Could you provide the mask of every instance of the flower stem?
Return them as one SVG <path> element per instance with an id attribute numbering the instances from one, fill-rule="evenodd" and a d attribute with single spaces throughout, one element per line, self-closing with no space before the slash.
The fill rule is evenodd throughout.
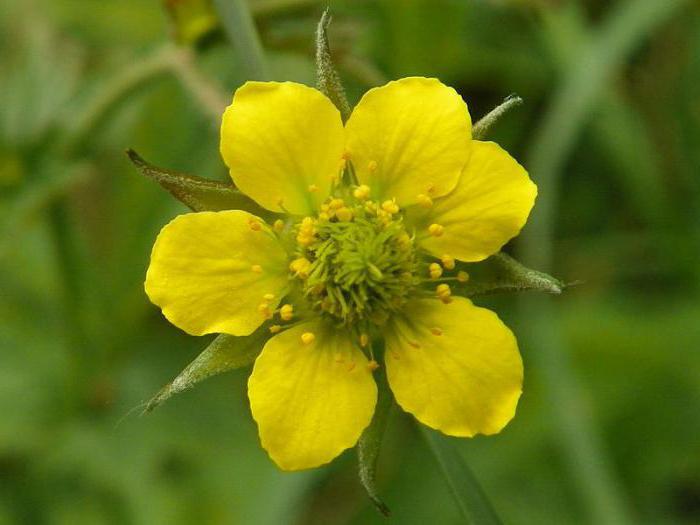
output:
<path id="1" fill-rule="evenodd" d="M 467 524 L 474 525 L 499 525 L 501 522 L 473 474 L 466 464 L 463 458 L 453 446 L 449 439 L 423 425 L 419 425 L 420 430 L 436 460 L 440 469 Z"/>
<path id="2" fill-rule="evenodd" d="M 214 4 L 217 10 L 227 35 L 246 70 L 246 76 L 251 79 L 265 81 L 271 78 L 262 47 L 251 13 L 244 0 L 214 0 Z"/>

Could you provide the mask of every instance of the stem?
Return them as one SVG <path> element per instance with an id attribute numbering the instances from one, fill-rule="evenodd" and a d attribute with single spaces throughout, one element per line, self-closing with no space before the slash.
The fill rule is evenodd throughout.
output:
<path id="1" fill-rule="evenodd" d="M 251 79 L 265 81 L 270 79 L 270 74 L 266 63 L 262 46 L 250 11 L 243 0 L 214 0 L 214 5 L 217 10 L 225 31 L 237 54 L 245 68 L 247 77 Z"/>
<path id="2" fill-rule="evenodd" d="M 474 525 L 499 525 L 501 522 L 487 498 L 483 490 L 462 457 L 447 438 L 419 424 L 421 432 L 433 454 L 467 524 Z"/>
<path id="3" fill-rule="evenodd" d="M 532 145 L 528 165 L 542 189 L 535 212 L 522 236 L 521 257 L 526 264 L 548 272 L 552 264 L 556 197 L 561 170 L 596 100 L 617 68 L 623 63 L 629 54 L 647 35 L 687 3 L 683 0 L 630 0 L 616 8 L 570 68 L 557 92 Z M 556 318 L 557 312 L 550 299 L 544 296 L 535 296 L 520 299 L 521 314 L 528 327 L 527 337 L 530 347 L 538 349 L 531 356 L 543 373 L 543 380 L 551 400 L 552 420 L 556 425 L 566 461 L 594 523 L 609 524 L 631 523 L 630 511 L 609 462 L 604 453 L 599 431 L 589 413 L 585 394 L 570 360 L 570 352 Z"/>
<path id="4" fill-rule="evenodd" d="M 474 139 L 483 139 L 490 127 L 494 125 L 502 116 L 510 110 L 522 104 L 523 102 L 522 98 L 516 95 L 510 95 L 498 106 L 495 108 L 473 125 L 472 130 L 472 135 Z"/>

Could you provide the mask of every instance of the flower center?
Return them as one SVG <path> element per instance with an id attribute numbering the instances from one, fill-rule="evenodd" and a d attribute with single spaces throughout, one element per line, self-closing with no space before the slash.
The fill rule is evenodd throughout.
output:
<path id="1" fill-rule="evenodd" d="M 398 208 L 392 200 L 380 206 L 370 201 L 364 202 L 360 199 L 354 204 L 347 207 L 342 199 L 331 199 L 321 210 L 317 218 L 305 218 L 298 226 L 297 242 L 302 256 L 292 263 L 292 271 L 303 279 L 303 294 L 311 303 L 313 308 L 331 316 L 347 325 L 367 321 L 382 325 L 392 312 L 403 306 L 409 293 L 418 284 L 416 255 L 413 241 L 406 231 Z"/>

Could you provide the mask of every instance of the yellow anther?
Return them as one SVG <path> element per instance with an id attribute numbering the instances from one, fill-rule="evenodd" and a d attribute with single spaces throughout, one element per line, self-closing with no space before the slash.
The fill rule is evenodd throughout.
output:
<path id="1" fill-rule="evenodd" d="M 280 325 L 271 325 L 269 328 L 270 333 L 275 334 L 280 332 L 282 328 Z"/>
<path id="2" fill-rule="evenodd" d="M 436 288 L 436 295 L 442 302 L 446 304 L 451 302 L 451 290 L 448 284 L 439 284 Z"/>
<path id="3" fill-rule="evenodd" d="M 359 200 L 366 200 L 369 196 L 371 191 L 369 186 L 365 185 L 360 185 L 355 189 L 353 193 L 354 197 L 358 199 Z"/>
<path id="4" fill-rule="evenodd" d="M 432 334 L 436 336 L 441 336 L 443 333 L 442 329 L 438 327 L 434 327 L 430 329 Z"/>
<path id="5" fill-rule="evenodd" d="M 268 293 L 263 296 L 263 299 L 268 302 L 272 301 L 274 298 L 274 294 Z"/>
<path id="6" fill-rule="evenodd" d="M 376 171 L 377 167 L 377 163 L 375 160 L 371 160 L 368 162 L 367 169 L 370 172 L 372 172 Z"/>
<path id="7" fill-rule="evenodd" d="M 374 371 L 381 367 L 380 366 L 375 360 L 370 360 L 367 364 L 367 369 L 371 371 Z"/>
<path id="8" fill-rule="evenodd" d="M 439 237 L 443 235 L 444 231 L 444 227 L 443 226 L 439 224 L 433 223 L 428 228 L 428 230 L 429 234 L 435 237 Z"/>
<path id="9" fill-rule="evenodd" d="M 423 194 L 419 194 L 417 197 L 418 204 L 423 207 L 428 208 L 430 208 L 433 204 L 433 200 L 427 195 Z"/>
<path id="10" fill-rule="evenodd" d="M 313 193 L 318 191 L 319 189 L 317 185 L 316 184 L 312 184 L 308 186 L 308 191 Z"/>
<path id="11" fill-rule="evenodd" d="M 252 218 L 248 220 L 248 224 L 251 230 L 254 231 L 259 231 L 263 228 L 261 224 L 258 220 Z"/>
<path id="12" fill-rule="evenodd" d="M 382 203 L 382 209 L 386 212 L 392 215 L 398 213 L 400 207 L 396 204 L 395 200 L 387 200 Z"/>
<path id="13" fill-rule="evenodd" d="M 329 205 L 330 209 L 337 210 L 343 207 L 344 207 L 344 200 L 339 198 L 334 198 L 330 201 Z"/>
<path id="14" fill-rule="evenodd" d="M 327 222 L 330 218 L 329 214 L 323 211 L 318 214 L 318 221 L 321 222 Z"/>
<path id="15" fill-rule="evenodd" d="M 433 183 L 429 183 L 426 188 L 427 193 L 429 194 L 433 194 L 435 190 L 435 186 Z"/>
<path id="16" fill-rule="evenodd" d="M 277 233 L 281 233 L 284 229 L 285 226 L 284 221 L 280 220 L 282 219 L 276 219 L 273 224 L 273 228 Z"/>
<path id="17" fill-rule="evenodd" d="M 294 312 L 293 306 L 290 304 L 284 304 L 280 309 L 280 318 L 284 321 L 289 321 L 293 318 Z"/>
<path id="18" fill-rule="evenodd" d="M 335 215 L 339 221 L 343 222 L 347 222 L 351 221 L 353 217 L 353 213 L 351 209 L 346 207 L 342 207 L 336 210 Z"/>
<path id="19" fill-rule="evenodd" d="M 463 271 L 459 271 L 456 277 L 458 281 L 462 283 L 466 283 L 469 279 L 469 275 L 467 272 Z"/>
<path id="20" fill-rule="evenodd" d="M 371 201 L 367 201 L 364 206 L 366 211 L 369 213 L 374 214 L 377 210 L 377 206 L 375 202 Z"/>
<path id="21" fill-rule="evenodd" d="M 266 302 L 264 302 L 258 305 L 258 312 L 262 314 L 266 319 L 271 319 L 273 315 L 273 313 L 271 309 L 269 304 Z"/>
<path id="22" fill-rule="evenodd" d="M 455 258 L 448 254 L 444 254 L 441 258 L 442 265 L 443 265 L 445 269 L 450 270 L 454 269 L 455 267 Z"/>
<path id="23" fill-rule="evenodd" d="M 397 245 L 403 249 L 406 249 L 410 247 L 411 243 L 411 239 L 409 235 L 405 232 L 402 232 L 397 239 Z"/>
<path id="24" fill-rule="evenodd" d="M 263 272 L 262 266 L 256 264 L 251 266 L 251 270 L 255 273 L 257 273 L 259 274 Z"/>
<path id="25" fill-rule="evenodd" d="M 362 333 L 359 338 L 360 346 L 364 348 L 365 347 L 368 345 L 369 341 L 368 335 L 364 333 Z"/>
<path id="26" fill-rule="evenodd" d="M 301 335 L 301 340 L 303 344 L 307 345 L 312 343 L 315 339 L 315 334 L 311 332 L 306 332 Z"/>
<path id="27" fill-rule="evenodd" d="M 341 157 L 344 160 L 350 160 L 351 158 L 351 153 L 348 151 L 344 151 Z"/>
<path id="28" fill-rule="evenodd" d="M 289 264 L 290 271 L 294 272 L 296 276 L 298 276 L 304 280 L 308 275 L 311 265 L 310 261 L 303 257 L 294 260 Z"/>
<path id="29" fill-rule="evenodd" d="M 304 228 L 312 228 L 314 225 L 314 219 L 311 217 L 307 217 L 302 218 L 301 227 Z"/>
<path id="30" fill-rule="evenodd" d="M 433 279 L 437 279 L 441 277 L 443 272 L 442 267 L 437 263 L 431 263 L 429 266 L 429 274 L 432 280 Z"/>

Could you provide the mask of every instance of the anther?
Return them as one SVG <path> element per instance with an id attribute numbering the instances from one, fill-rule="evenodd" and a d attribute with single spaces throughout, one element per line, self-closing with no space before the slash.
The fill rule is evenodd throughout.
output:
<path id="1" fill-rule="evenodd" d="M 257 264 L 251 266 L 251 270 L 255 273 L 257 273 L 259 274 L 263 272 L 263 270 L 261 266 Z"/>
<path id="2" fill-rule="evenodd" d="M 429 266 L 429 274 L 432 280 L 433 279 L 437 279 L 441 277 L 443 272 L 442 267 L 437 263 L 431 263 Z"/>
<path id="3" fill-rule="evenodd" d="M 269 328 L 270 333 L 275 334 L 280 332 L 282 328 L 280 325 L 271 325 Z"/>
<path id="4" fill-rule="evenodd" d="M 280 318 L 284 321 L 290 321 L 293 317 L 294 313 L 292 304 L 284 304 L 280 309 Z"/>
<path id="5" fill-rule="evenodd" d="M 387 200 L 382 203 L 382 208 L 383 210 L 391 215 L 398 213 L 400 207 L 396 204 L 395 200 Z"/>
<path id="6" fill-rule="evenodd" d="M 423 207 L 426 208 L 430 208 L 433 204 L 433 200 L 427 195 L 423 194 L 419 194 L 417 197 L 418 204 Z"/>
<path id="7" fill-rule="evenodd" d="M 292 261 L 289 266 L 290 270 L 295 273 L 295 275 L 303 279 L 307 278 L 308 274 L 311 264 L 309 260 L 303 257 L 302 258 L 298 258 Z"/>
<path id="8" fill-rule="evenodd" d="M 371 160 L 368 162 L 367 169 L 370 173 L 376 171 L 377 167 L 377 163 L 375 160 Z"/>
<path id="9" fill-rule="evenodd" d="M 381 367 L 380 366 L 375 360 L 370 360 L 367 364 L 367 369 L 373 372 L 374 371 Z"/>
<path id="10" fill-rule="evenodd" d="M 358 199 L 359 200 L 364 200 L 368 198 L 371 190 L 369 186 L 365 185 L 360 185 L 355 189 L 353 193 L 354 197 Z"/>
<path id="11" fill-rule="evenodd" d="M 277 233 L 281 233 L 284 229 L 285 224 L 283 223 L 285 222 L 280 219 L 276 219 L 273 224 L 273 228 Z"/>
<path id="12" fill-rule="evenodd" d="M 433 223 L 428 228 L 428 230 L 429 234 L 435 237 L 439 237 L 443 235 L 444 231 L 444 227 L 443 226 L 439 224 Z"/>
<path id="13" fill-rule="evenodd" d="M 266 319 L 271 319 L 273 315 L 272 311 L 269 304 L 265 302 L 264 302 L 258 305 L 258 312 L 262 314 Z"/>
<path id="14" fill-rule="evenodd" d="M 418 342 L 409 340 L 407 343 L 414 348 L 420 348 L 420 344 Z"/>
<path id="15" fill-rule="evenodd" d="M 430 183 L 426 188 L 427 193 L 429 194 L 433 194 L 435 190 L 435 185 L 432 183 Z"/>
<path id="16" fill-rule="evenodd" d="M 330 209 L 337 210 L 343 207 L 344 207 L 344 200 L 339 198 L 334 198 L 330 201 L 329 205 Z"/>
<path id="17" fill-rule="evenodd" d="M 452 299 L 451 296 L 451 290 L 448 284 L 441 283 L 436 288 L 436 295 L 442 302 L 446 304 L 450 303 Z"/>
<path id="18" fill-rule="evenodd" d="M 353 213 L 351 209 L 343 206 L 335 211 L 335 215 L 339 221 L 343 222 L 347 222 L 351 221 L 353 217 Z"/>
<path id="19" fill-rule="evenodd" d="M 445 269 L 450 270 L 454 269 L 455 267 L 455 258 L 448 254 L 444 254 L 441 258 L 442 265 L 443 265 Z"/>
<path id="20" fill-rule="evenodd" d="M 315 339 L 315 334 L 311 332 L 306 332 L 301 335 L 301 340 L 303 344 L 308 345 L 312 343 Z"/>
<path id="21" fill-rule="evenodd" d="M 251 230 L 256 232 L 261 230 L 262 226 L 259 221 L 255 220 L 257 219 L 250 218 L 248 222 L 248 224 Z"/>
<path id="22" fill-rule="evenodd" d="M 350 363 L 347 368 L 347 371 L 350 372 L 356 367 L 356 363 L 354 361 Z"/>
<path id="23" fill-rule="evenodd" d="M 462 283 L 466 283 L 469 279 L 469 275 L 467 272 L 463 271 L 459 271 L 456 277 L 458 281 Z"/>
<path id="24" fill-rule="evenodd" d="M 268 302 L 272 301 L 274 298 L 274 294 L 270 293 L 268 293 L 263 296 L 263 299 Z"/>
<path id="25" fill-rule="evenodd" d="M 438 327 L 434 327 L 430 329 L 431 333 L 436 336 L 441 336 L 443 333 L 442 329 Z"/>
<path id="26" fill-rule="evenodd" d="M 313 193 L 318 191 L 319 188 L 318 187 L 316 184 L 312 184 L 308 186 L 308 191 Z"/>

